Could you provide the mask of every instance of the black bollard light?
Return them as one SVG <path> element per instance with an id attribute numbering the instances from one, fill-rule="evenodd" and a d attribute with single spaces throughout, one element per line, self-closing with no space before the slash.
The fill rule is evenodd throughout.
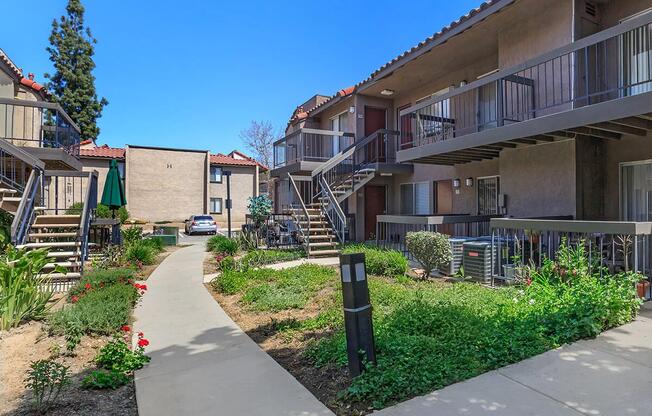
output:
<path id="1" fill-rule="evenodd" d="M 374 339 L 372 321 L 372 309 L 370 301 L 365 265 L 365 256 L 362 252 L 353 254 L 340 254 L 340 264 L 343 298 L 347 352 L 349 368 L 352 377 L 359 376 L 364 369 L 364 358 L 371 363 L 376 363 Z"/>
<path id="2" fill-rule="evenodd" d="M 232 207 L 231 192 L 231 187 L 230 183 L 231 171 L 224 171 L 223 174 L 226 178 L 226 186 L 227 196 L 225 204 L 225 208 L 227 209 L 227 235 L 229 239 L 232 237 L 231 232 L 231 211 Z"/>

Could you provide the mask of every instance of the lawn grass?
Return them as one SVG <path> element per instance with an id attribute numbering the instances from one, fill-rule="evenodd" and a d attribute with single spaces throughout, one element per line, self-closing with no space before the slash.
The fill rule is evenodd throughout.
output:
<path id="1" fill-rule="evenodd" d="M 396 402 L 420 395 L 541 353 L 569 342 L 596 335 L 606 329 L 628 322 L 636 315 L 640 302 L 635 295 L 633 276 L 602 276 L 588 273 L 586 264 L 550 264 L 541 271 L 533 273 L 531 283 L 518 286 L 495 289 L 472 283 L 446 283 L 434 281 L 414 281 L 404 277 L 394 278 L 370 276 L 369 285 L 373 314 L 378 363 L 343 387 L 338 398 L 345 406 L 382 408 Z M 339 278 L 336 270 L 312 265 L 305 265 L 282 271 L 264 269 L 228 272 L 214 281 L 214 287 L 222 293 L 239 296 L 239 305 L 247 313 L 262 314 L 288 310 L 299 310 L 292 317 L 275 323 L 274 330 L 281 336 L 298 336 L 306 340 L 303 354 L 312 366 L 344 370 L 346 366 L 346 346 L 343 328 L 342 305 Z M 573 270 L 573 280 L 559 274 L 559 270 Z"/>

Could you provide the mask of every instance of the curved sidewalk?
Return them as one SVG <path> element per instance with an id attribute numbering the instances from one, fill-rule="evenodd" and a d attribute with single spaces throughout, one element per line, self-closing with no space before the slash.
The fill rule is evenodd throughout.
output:
<path id="1" fill-rule="evenodd" d="M 146 352 L 152 357 L 151 364 L 136 372 L 135 381 L 139 416 L 196 415 L 254 416 L 258 415 L 301 416 L 334 415 L 330 411 L 243 332 L 226 314 L 203 286 L 203 260 L 206 254 L 202 243 L 173 252 L 156 270 L 147 281 L 148 291 L 135 311 L 137 331 L 142 331 L 151 343 Z"/>

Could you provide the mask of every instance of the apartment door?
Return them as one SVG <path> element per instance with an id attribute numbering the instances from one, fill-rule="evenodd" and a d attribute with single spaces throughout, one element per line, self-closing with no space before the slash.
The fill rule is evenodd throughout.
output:
<path id="1" fill-rule="evenodd" d="M 365 106 L 364 132 L 365 138 L 377 131 L 386 128 L 386 109 L 374 107 Z M 368 162 L 384 162 L 385 160 L 386 136 L 382 135 L 383 141 L 376 141 L 367 145 L 366 154 Z"/>
<path id="2" fill-rule="evenodd" d="M 498 198 L 500 191 L 500 180 L 499 176 L 490 176 L 492 177 L 477 178 L 477 208 L 478 215 L 494 215 L 499 214 Z"/>
<path id="3" fill-rule="evenodd" d="M 364 187 L 365 207 L 365 230 L 364 239 L 366 240 L 375 238 L 376 230 L 376 216 L 386 214 L 386 190 L 385 186 L 368 186 L 370 185 Z"/>
<path id="4" fill-rule="evenodd" d="M 397 109 L 397 114 L 396 116 L 398 121 L 397 130 L 400 131 L 400 144 L 397 150 L 401 150 L 406 149 L 413 147 L 413 141 L 412 114 L 406 114 L 400 117 L 400 112 L 405 109 L 410 107 L 410 103 Z"/>
<path id="5" fill-rule="evenodd" d="M 453 213 L 452 200 L 453 196 L 452 180 L 441 180 L 433 182 L 433 212 L 438 215 L 448 215 Z"/>

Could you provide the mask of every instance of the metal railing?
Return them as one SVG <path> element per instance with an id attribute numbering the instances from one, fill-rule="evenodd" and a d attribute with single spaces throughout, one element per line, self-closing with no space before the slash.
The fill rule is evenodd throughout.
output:
<path id="1" fill-rule="evenodd" d="M 463 214 L 453 215 L 378 215 L 376 221 L 376 244 L 381 247 L 394 249 L 400 251 L 405 255 L 409 256 L 405 240 L 407 233 L 421 231 L 439 232 L 454 237 L 475 237 L 490 236 L 490 220 L 502 216 L 496 215 L 469 215 Z"/>
<path id="2" fill-rule="evenodd" d="M 341 243 L 345 242 L 345 236 L 347 224 L 347 219 L 338 201 L 332 192 L 328 184 L 323 176 L 320 176 L 319 184 L 320 194 L 326 198 L 327 204 L 323 209 L 329 222 Z"/>
<path id="3" fill-rule="evenodd" d="M 496 218 L 490 221 L 493 251 L 496 258 L 492 261 L 493 275 L 497 278 L 508 280 L 512 279 L 513 267 L 525 265 L 538 268 L 542 265 L 545 259 L 555 259 L 559 248 L 564 244 L 571 246 L 584 245 L 589 258 L 589 267 L 599 267 L 601 274 L 605 269 L 612 273 L 627 271 L 634 271 L 650 276 L 652 266 L 650 262 L 652 254 L 652 222 L 594 221 L 521 219 Z"/>
<path id="4" fill-rule="evenodd" d="M 81 133 L 79 128 L 58 104 L 54 103 L 13 99 L 0 98 L 0 137 L 17 146 L 22 147 L 61 148 L 75 157 L 79 157 L 80 137 Z"/>
<path id="5" fill-rule="evenodd" d="M 88 259 L 88 247 L 91 223 L 95 214 L 95 209 L 97 208 L 98 186 L 98 175 L 97 171 L 85 172 L 87 176 L 87 183 L 82 212 L 81 211 L 80 227 L 78 237 L 78 242 L 80 243 L 81 251 L 80 258 L 83 272 L 83 263 Z"/>
<path id="6" fill-rule="evenodd" d="M 403 150 L 470 134 L 619 98 L 652 91 L 652 11 L 513 67 L 499 71 L 444 94 L 431 98 L 400 112 L 401 137 L 397 142 L 397 150 Z"/>
<path id="7" fill-rule="evenodd" d="M 11 225 L 11 240 L 14 245 L 25 244 L 30 227 L 33 222 L 35 213 L 35 207 L 38 197 L 38 192 L 41 183 L 42 171 L 39 169 L 32 169 L 26 185 L 23 190 L 23 194 Z"/>
<path id="8" fill-rule="evenodd" d="M 299 201 L 300 207 L 306 220 L 305 222 L 307 226 L 305 229 L 301 224 L 301 219 L 300 215 L 295 218 L 295 222 L 300 236 L 308 257 L 310 256 L 310 238 L 311 222 L 309 213 L 305 204 L 301 196 L 294 180 L 292 176 L 288 173 L 287 175 L 290 182 L 291 186 L 295 193 Z M 292 212 L 294 213 L 294 209 Z"/>
<path id="9" fill-rule="evenodd" d="M 278 168 L 301 161 L 323 162 L 328 160 L 337 154 L 342 149 L 348 148 L 354 142 L 354 135 L 351 133 L 314 129 L 304 128 L 291 133 L 274 143 L 273 148 L 273 158 L 274 168 Z"/>

